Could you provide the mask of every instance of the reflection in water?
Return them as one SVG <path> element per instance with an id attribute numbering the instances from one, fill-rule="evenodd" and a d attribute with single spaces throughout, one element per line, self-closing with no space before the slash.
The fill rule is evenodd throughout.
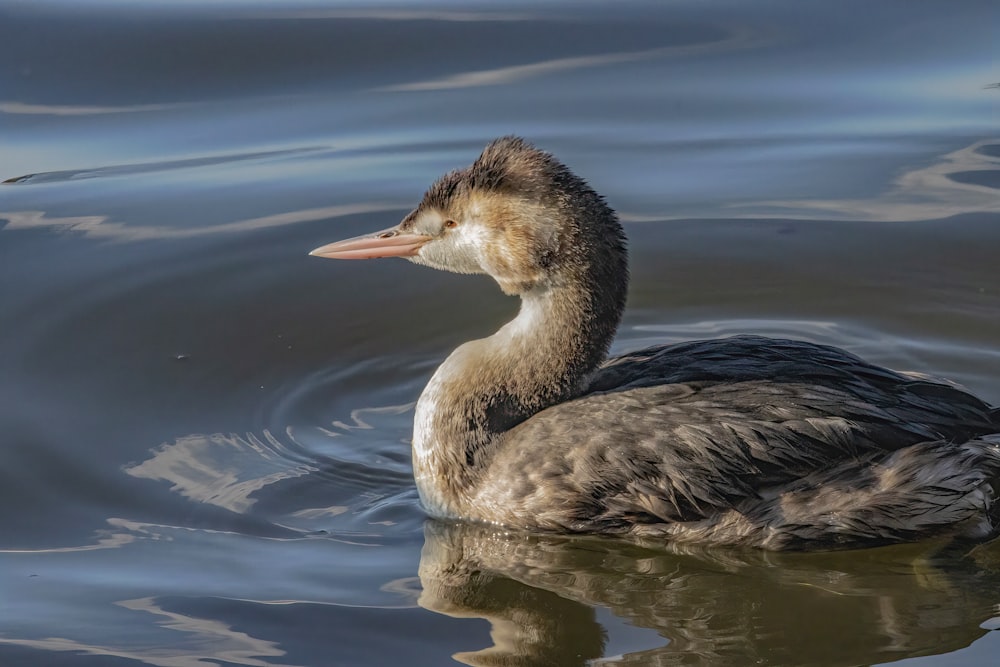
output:
<path id="1" fill-rule="evenodd" d="M 59 231 L 78 233 L 89 238 L 118 241 L 138 241 L 179 239 L 226 233 L 232 234 L 319 220 L 335 218 L 394 209 L 383 203 L 358 203 L 354 204 L 306 209 L 212 225 L 188 228 L 157 226 L 143 226 L 110 221 L 108 216 L 100 215 L 61 217 L 49 217 L 44 211 L 0 211 L 0 220 L 7 220 L 6 230 L 47 228 Z"/>
<path id="2" fill-rule="evenodd" d="M 403 442 L 383 442 L 384 429 L 395 428 L 397 422 L 409 424 L 412 403 L 351 410 L 347 420 L 333 420 L 326 426 L 312 426 L 301 429 L 288 426 L 241 434 L 218 433 L 186 435 L 152 449 L 146 459 L 123 467 L 124 472 L 132 477 L 170 483 L 170 490 L 193 502 L 217 507 L 251 518 L 251 524 L 240 523 L 236 530 L 271 533 L 272 528 L 290 529 L 296 533 L 317 531 L 343 536 L 369 533 L 372 525 L 390 525 L 399 520 L 421 520 L 423 516 L 416 506 L 408 455 L 401 461 L 394 450 L 407 447 Z M 307 396 L 294 395 L 275 409 L 280 418 L 286 411 L 295 414 Z M 384 453 L 372 445 L 380 444 L 389 448 Z"/>
<path id="3" fill-rule="evenodd" d="M 530 536 L 476 525 L 427 522 L 419 573 L 423 589 L 420 606 L 453 617 L 482 617 L 492 623 L 494 647 L 453 656 L 467 665 L 585 665 L 604 654 L 606 636 L 593 610 L 603 606 L 633 625 L 654 630 L 663 638 L 660 646 L 625 653 L 614 664 L 630 665 L 685 664 L 790 664 L 835 665 L 864 664 L 957 650 L 985 633 L 983 624 L 998 613 L 1000 571 L 980 564 L 989 557 L 943 557 L 929 545 L 910 545 L 845 554 L 779 554 L 755 551 L 697 550 L 654 551 L 626 543 L 588 538 Z M 1000 543 L 993 543 L 984 553 L 1000 552 Z"/>
<path id="4" fill-rule="evenodd" d="M 996 140 L 985 140 L 944 155 L 931 165 L 904 173 L 895 180 L 891 188 L 880 196 L 868 199 L 848 199 L 826 200 L 810 199 L 749 202 L 740 206 L 774 207 L 782 210 L 781 215 L 793 214 L 798 218 L 829 218 L 877 221 L 906 221 L 936 219 L 967 213 L 1000 211 L 1000 198 L 996 189 L 981 182 L 1000 173 L 1000 157 L 993 155 L 990 149 L 996 145 Z M 968 174 L 979 174 L 981 178 L 970 178 Z M 772 217 L 772 212 L 761 217 Z"/>
<path id="5" fill-rule="evenodd" d="M 724 215 L 735 218 L 766 218 L 792 215 L 799 219 L 829 219 L 888 221 L 908 221 L 942 219 L 961 214 L 1000 212 L 1000 199 L 994 186 L 1000 173 L 1000 155 L 996 154 L 996 140 L 978 142 L 942 156 L 933 164 L 903 173 L 887 192 L 873 198 L 824 200 L 810 199 L 750 201 L 730 206 L 723 211 L 700 211 L 704 215 Z M 195 227 L 152 226 L 113 220 L 106 215 L 60 216 L 37 210 L 0 211 L 0 221 L 7 222 L 0 230 L 47 229 L 77 233 L 90 238 L 123 242 L 180 239 L 219 234 L 235 234 L 308 222 L 382 212 L 395 212 L 407 206 L 383 201 L 370 201 L 288 211 L 271 215 Z M 267 153 L 205 157 L 196 159 L 147 164 L 125 165 L 84 171 L 37 174 L 10 179 L 10 183 L 116 176 L 204 164 L 246 161 L 310 152 L 316 149 L 292 149 Z M 535 75 L 534 68 L 592 66 L 605 56 L 587 56 L 485 72 L 465 73 L 446 80 L 407 84 L 393 89 L 423 89 L 500 83 L 503 78 Z M 668 213 L 637 214 L 621 211 L 621 219 L 632 222 L 659 221 L 676 218 Z M 613 54 L 617 60 L 651 57 L 664 49 L 655 49 L 648 52 Z"/>
<path id="6" fill-rule="evenodd" d="M 538 20 L 540 15 L 532 13 L 500 12 L 480 9 L 477 7 L 475 11 L 463 11 L 451 9 L 405 7 L 391 8 L 372 7 L 356 8 L 349 7 L 276 9 L 266 7 L 257 11 L 248 17 L 267 20 L 280 19 L 311 20 L 369 20 L 392 21 L 427 21 L 466 22 L 523 21 Z"/>
<path id="7" fill-rule="evenodd" d="M 188 105 L 178 104 L 147 104 L 116 106 L 51 105 L 43 104 L 28 104 L 12 100 L 0 101 L 0 113 L 12 114 L 68 116 L 113 114 L 118 113 L 130 113 L 156 111 L 179 108 Z"/>
<path id="8" fill-rule="evenodd" d="M 440 78 L 387 86 L 373 89 L 377 92 L 407 92 L 457 89 L 510 84 L 527 79 L 566 71 L 653 59 L 701 55 L 760 46 L 766 42 L 748 30 L 741 29 L 719 40 L 702 43 L 674 45 L 636 51 L 617 52 L 594 55 L 571 56 L 551 59 L 533 63 L 482 70 L 457 73 Z"/>
<path id="9" fill-rule="evenodd" d="M 118 601 L 118 605 L 131 611 L 148 613 L 157 616 L 156 626 L 168 630 L 183 633 L 187 638 L 141 646 L 133 637 L 123 641 L 118 645 L 99 645 L 58 637 L 49 637 L 41 639 L 12 639 L 0 637 L 0 644 L 28 647 L 41 650 L 120 658 L 158 667 L 203 667 L 221 662 L 252 667 L 297 667 L 269 660 L 286 654 L 274 642 L 254 638 L 219 621 L 189 616 L 163 609 L 153 597 Z"/>
<path id="10" fill-rule="evenodd" d="M 308 462 L 295 463 L 294 457 L 282 443 L 266 430 L 261 438 L 252 433 L 243 438 L 234 434 L 189 435 L 156 449 L 150 458 L 140 463 L 126 467 L 125 472 L 134 477 L 171 482 L 173 490 L 192 500 L 216 505 L 240 514 L 246 513 L 255 501 L 251 496 L 262 488 L 280 481 L 305 475 L 317 470 L 316 466 Z M 263 473 L 262 465 L 274 470 Z"/>
<path id="11" fill-rule="evenodd" d="M 6 185 L 18 185 L 72 181 L 95 178 L 138 175 L 173 170 L 193 169 L 251 161 L 304 156 L 326 150 L 326 147 L 301 147 L 276 150 L 235 153 L 183 159 L 101 166 L 96 168 L 53 171 L 25 175 L 8 178 L 2 182 Z M 0 103 L 0 112 L 4 104 Z"/>
<path id="12" fill-rule="evenodd" d="M 156 539 L 157 535 L 147 526 L 140 523 L 116 517 L 106 519 L 109 528 L 98 530 L 92 541 L 85 544 L 57 547 L 26 549 L 0 549 L 0 554 L 46 554 L 67 553 L 109 549 L 118 549 L 133 542 L 137 539 L 142 538 Z"/>

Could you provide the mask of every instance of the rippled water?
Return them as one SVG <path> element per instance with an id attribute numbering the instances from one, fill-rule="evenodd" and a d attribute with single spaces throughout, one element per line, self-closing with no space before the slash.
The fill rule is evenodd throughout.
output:
<path id="1" fill-rule="evenodd" d="M 401 262 L 335 263 L 305 256 L 316 245 L 395 223 L 439 173 L 471 162 L 488 138 L 518 132 L 557 154 L 607 196 L 628 224 L 634 273 L 628 313 L 614 348 L 754 331 L 837 344 L 886 365 L 948 377 L 1000 404 L 1000 138 L 998 131 L 995 2 L 735 2 L 446 4 L 258 1 L 154 2 L 33 0 L 0 4 L 0 198 L 0 661 L 6 665 L 540 665 L 671 664 L 850 665 L 893 662 L 920 667 L 994 664 L 1000 645 L 1000 546 L 953 554 L 932 543 L 844 554 L 800 555 L 642 548 L 611 540 L 528 536 L 424 521 L 410 476 L 409 442 L 413 403 L 436 364 L 461 341 L 490 333 L 517 310 L 487 279 L 442 274 Z"/>

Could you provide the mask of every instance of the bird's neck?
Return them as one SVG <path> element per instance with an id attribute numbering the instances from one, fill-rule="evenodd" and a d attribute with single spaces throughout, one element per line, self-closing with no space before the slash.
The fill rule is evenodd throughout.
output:
<path id="1" fill-rule="evenodd" d="M 545 408 L 577 395 L 606 355 L 623 310 L 626 285 L 619 273 L 609 285 L 603 276 L 552 281 L 523 294 L 519 315 L 489 338 L 471 341 L 457 348 L 437 370 L 417 402 L 414 429 L 414 472 L 423 503 L 432 514 L 443 516 L 470 515 L 463 506 L 510 429 Z"/>

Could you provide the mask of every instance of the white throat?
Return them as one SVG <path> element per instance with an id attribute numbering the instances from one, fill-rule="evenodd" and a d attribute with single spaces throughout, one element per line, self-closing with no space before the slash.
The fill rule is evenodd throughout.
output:
<path id="1" fill-rule="evenodd" d="M 424 507 L 431 515 L 444 518 L 461 516 L 460 508 L 455 506 L 455 498 L 446 488 L 444 457 L 448 455 L 455 443 L 441 442 L 442 435 L 439 430 L 441 411 L 452 410 L 459 401 L 455 393 L 462 391 L 462 382 L 474 381 L 483 364 L 502 364 L 506 356 L 523 347 L 524 343 L 544 331 L 551 294 L 548 288 L 538 287 L 522 296 L 522 302 L 518 315 L 491 336 L 465 343 L 454 350 L 435 372 L 419 397 L 415 408 L 412 452 L 415 481 Z"/>

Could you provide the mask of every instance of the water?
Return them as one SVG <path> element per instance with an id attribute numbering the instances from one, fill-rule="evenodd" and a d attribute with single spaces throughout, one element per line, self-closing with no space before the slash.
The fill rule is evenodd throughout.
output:
<path id="1" fill-rule="evenodd" d="M 426 522 L 412 485 L 408 445 L 413 402 L 435 365 L 461 341 L 490 333 L 517 310 L 487 279 L 442 274 L 396 260 L 344 264 L 306 257 L 313 246 L 396 223 L 440 172 L 469 163 L 490 137 L 517 132 L 557 154 L 607 196 L 626 222 L 634 258 L 630 304 L 615 348 L 753 331 L 838 344 L 884 365 L 949 377 L 994 403 L 1000 402 L 1000 221 L 995 2 L 756 2 L 421 4 L 249 1 L 165 2 L 10 0 L 0 5 L 0 181 L 0 390 L 0 663 L 7 665 L 628 665 L 671 664 L 850 665 L 894 662 L 915 667 L 994 664 L 1000 645 L 1000 553 L 995 545 L 964 556 L 927 544 L 842 554 L 796 555 L 638 547 L 603 539 L 529 536 Z"/>

